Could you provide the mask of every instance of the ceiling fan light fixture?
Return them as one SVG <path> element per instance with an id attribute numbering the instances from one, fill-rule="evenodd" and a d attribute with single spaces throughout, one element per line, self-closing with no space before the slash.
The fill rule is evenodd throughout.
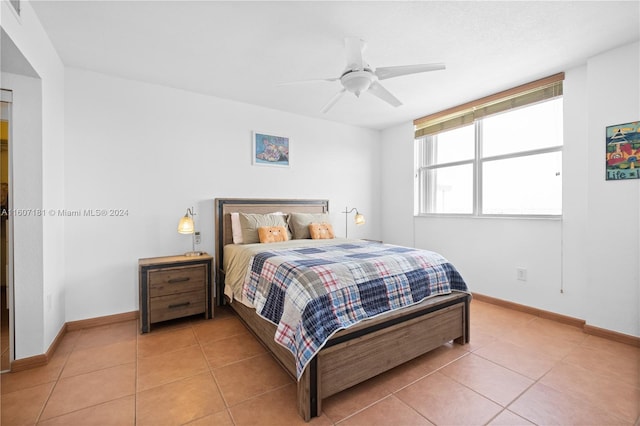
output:
<path id="1" fill-rule="evenodd" d="M 369 89 L 374 77 L 369 71 L 362 70 L 358 71 L 352 71 L 345 74 L 341 77 L 342 84 L 347 91 L 354 93 L 357 97 L 363 92 Z"/>

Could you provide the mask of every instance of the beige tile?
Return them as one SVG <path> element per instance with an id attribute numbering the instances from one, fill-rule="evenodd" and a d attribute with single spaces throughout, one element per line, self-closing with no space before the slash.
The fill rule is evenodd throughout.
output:
<path id="1" fill-rule="evenodd" d="M 82 330 L 75 330 L 71 331 L 67 331 L 63 337 L 61 341 L 57 347 L 54 355 L 61 355 L 70 353 L 74 348 L 76 344 L 78 339 L 82 333 Z"/>
<path id="2" fill-rule="evenodd" d="M 324 415 L 311 419 L 310 423 L 305 423 L 303 419 L 298 415 L 296 403 L 296 387 L 293 383 L 279 388 L 260 395 L 230 408 L 230 413 L 236 426 L 254 425 L 258 426 L 267 425 L 282 425 L 293 426 L 298 425 L 302 426 L 308 424 L 322 426 L 332 424 L 330 420 Z"/>
<path id="3" fill-rule="evenodd" d="M 491 362 L 473 354 L 471 354 L 452 363 L 440 370 L 441 373 L 474 390 L 482 395 L 503 406 L 506 406 L 535 382 L 533 380 Z"/>
<path id="4" fill-rule="evenodd" d="M 193 323 L 191 318 L 204 318 L 204 315 L 197 315 L 197 316 L 177 318 L 175 319 L 158 322 L 150 325 L 151 334 L 157 334 L 174 331 L 181 329 L 187 328 L 191 328 Z M 141 324 L 142 323 L 138 322 L 138 331 L 142 330 L 141 329 Z M 138 336 L 145 336 L 149 335 L 149 333 L 145 333 Z"/>
<path id="5" fill-rule="evenodd" d="M 2 394 L 13 392 L 22 389 L 56 381 L 60 374 L 64 365 L 65 361 L 64 357 L 54 357 L 47 365 L 13 373 L 5 373 L 0 376 Z"/>
<path id="6" fill-rule="evenodd" d="M 447 343 L 402 365 L 396 367 L 378 376 L 382 382 L 384 387 L 390 392 L 395 392 L 446 365 L 469 354 L 466 345 L 460 345 L 453 343 Z"/>
<path id="7" fill-rule="evenodd" d="M 201 344 L 208 342 L 222 339 L 241 334 L 249 334 L 249 332 L 242 322 L 236 317 L 227 317 L 225 318 L 217 319 L 195 323 L 193 327 L 195 333 L 198 340 Z"/>
<path id="8" fill-rule="evenodd" d="M 225 405 L 217 386 L 210 372 L 200 374 L 156 387 L 137 394 L 136 425 L 180 425 L 225 410 Z"/>
<path id="9" fill-rule="evenodd" d="M 490 334 L 484 331 L 481 327 L 472 325 L 474 324 L 472 322 L 470 333 L 470 339 L 469 343 L 464 346 L 467 351 L 473 352 L 494 342 L 497 340 L 497 337 Z"/>
<path id="10" fill-rule="evenodd" d="M 567 394 L 578 396 L 592 404 L 612 413 L 621 418 L 631 423 L 635 422 L 640 414 L 640 389 L 622 382 L 608 375 L 602 375 L 593 371 L 571 364 L 563 362 L 552 369 L 545 377 L 541 379 L 540 383 Z"/>
<path id="11" fill-rule="evenodd" d="M 135 397 L 132 395 L 83 409 L 64 415 L 52 418 L 37 424 L 44 426 L 72 426 L 76 425 L 89 426 L 133 426 L 135 423 Z"/>
<path id="12" fill-rule="evenodd" d="M 138 357 L 142 358 L 161 354 L 195 345 L 197 342 L 193 331 L 191 327 L 183 327 L 179 328 L 174 328 L 160 332 L 155 330 L 150 333 L 146 333 L 138 337 Z"/>
<path id="13" fill-rule="evenodd" d="M 465 345 L 461 345 L 454 343 L 446 343 L 424 355 L 426 359 L 425 362 L 428 367 L 433 371 L 443 367 L 448 364 L 462 357 L 469 355 Z"/>
<path id="14" fill-rule="evenodd" d="M 47 419 L 130 395 L 135 394 L 135 363 L 130 363 L 61 379 L 57 383 L 42 414 L 42 419 Z"/>
<path id="15" fill-rule="evenodd" d="M 124 340 L 126 341 L 105 345 L 73 350 L 69 355 L 66 363 L 62 372 L 61 377 L 69 377 L 75 375 L 89 372 L 117 365 L 131 363 L 136 361 L 136 344 L 135 340 Z"/>
<path id="16" fill-rule="evenodd" d="M 203 417 L 193 421 L 184 425 L 193 426 L 234 426 L 233 420 L 232 420 L 228 410 L 223 410 L 223 411 Z"/>
<path id="17" fill-rule="evenodd" d="M 587 370 L 610 376 L 627 384 L 635 387 L 640 388 L 640 350 L 634 351 L 628 349 L 636 349 L 632 348 L 617 347 L 613 343 L 610 347 L 592 346 L 588 346 L 582 345 L 573 350 L 563 361 L 579 366 Z"/>
<path id="18" fill-rule="evenodd" d="M 582 328 L 576 327 L 551 320 L 542 318 L 537 318 L 526 325 L 526 330 L 527 334 L 534 334 L 578 344 L 582 343 L 588 336 L 583 332 Z"/>
<path id="19" fill-rule="evenodd" d="M 137 336 L 137 320 L 131 320 L 107 325 L 84 329 L 81 332 L 75 343 L 74 350 L 91 347 L 100 346 L 131 340 L 135 340 Z"/>
<path id="20" fill-rule="evenodd" d="M 504 410 L 489 423 L 488 422 L 488 426 L 533 426 L 534 424 L 508 410 Z"/>
<path id="21" fill-rule="evenodd" d="M 219 340 L 209 342 L 202 345 L 203 351 L 211 368 L 217 368 L 261 354 L 268 352 L 251 334 L 243 334 L 238 335 Z"/>
<path id="22" fill-rule="evenodd" d="M 402 401 L 417 411 L 431 422 L 435 424 L 452 425 L 481 425 L 485 424 L 501 411 L 502 407 L 485 398 L 468 388 L 458 383 L 438 372 L 436 372 L 394 394 Z"/>
<path id="23" fill-rule="evenodd" d="M 510 342 L 498 340 L 474 352 L 474 354 L 489 360 L 497 364 L 535 380 L 540 378 L 556 364 L 557 359 L 549 357 L 539 352 L 532 352 L 531 350 L 523 348 Z"/>
<path id="24" fill-rule="evenodd" d="M 392 395 L 368 407 L 340 423 L 340 426 L 377 426 L 400 425 L 404 426 L 417 425 L 427 426 L 428 425 L 434 425 L 414 410 Z"/>
<path id="25" fill-rule="evenodd" d="M 512 411 L 535 424 L 546 425 L 621 425 L 625 423 L 622 419 L 597 407 L 580 397 L 558 391 L 541 383 L 536 383 L 508 408 Z"/>
<path id="26" fill-rule="evenodd" d="M 538 330 L 534 329 L 532 325 L 528 325 L 523 328 L 519 328 L 514 331 L 505 333 L 500 339 L 514 344 L 526 350 L 531 354 L 535 355 L 540 354 L 555 360 L 560 360 L 573 350 L 578 347 L 579 343 L 572 339 L 567 340 L 560 338 L 550 336 L 554 333 L 545 333 Z M 572 327 L 565 326 L 569 328 L 574 328 Z"/>
<path id="27" fill-rule="evenodd" d="M 54 385 L 52 382 L 23 389 L 13 392 L 1 395 L 0 406 L 0 424 L 9 426 L 18 425 L 31 425 L 35 424 Z"/>
<path id="28" fill-rule="evenodd" d="M 248 399 L 277 388 L 292 382 L 292 380 L 288 375 L 276 362 L 269 354 L 263 354 L 242 361 L 219 368 L 213 370 L 217 383 L 228 406 L 231 407 Z"/>
<path id="29" fill-rule="evenodd" d="M 138 392 L 180 379 L 198 374 L 208 370 L 206 360 L 199 345 L 194 345 L 182 349 L 145 358 L 138 359 L 137 382 L 137 388 Z"/>
<path id="30" fill-rule="evenodd" d="M 384 388 L 389 393 L 395 392 L 409 385 L 435 371 L 432 361 L 431 355 L 425 354 L 406 363 L 396 367 L 378 376 L 379 380 Z"/>
<path id="31" fill-rule="evenodd" d="M 471 336 L 473 337 L 474 328 L 480 327 L 485 333 L 496 337 L 500 337 L 506 333 L 526 325 L 538 317 L 527 313 L 520 312 L 481 302 L 474 300 L 471 304 L 471 311 L 470 316 L 471 320 L 472 332 Z"/>
<path id="32" fill-rule="evenodd" d="M 631 358 L 639 359 L 640 355 L 640 348 L 595 336 L 590 335 L 582 342 L 581 346 L 604 351 L 616 357 Z"/>
<path id="33" fill-rule="evenodd" d="M 197 317 L 155 325 L 152 333 L 140 335 L 137 323 L 132 321 L 70 332 L 66 334 L 49 364 L 39 368 L 1 375 L 2 424 L 34 424 L 42 412 L 42 424 L 88 425 L 133 424 L 137 410 L 139 424 L 241 425 L 246 424 L 304 424 L 297 413 L 295 383 L 270 356 L 228 308 L 217 309 L 214 321 Z M 325 399 L 321 416 L 312 420 L 310 424 L 418 424 L 471 424 L 488 422 L 492 425 L 564 424 L 634 424 L 640 415 L 640 348 L 582 334 L 579 329 L 473 300 L 471 307 L 471 345 L 448 344 L 364 383 Z M 138 380 L 137 408 L 134 395 L 136 376 Z"/>
<path id="34" fill-rule="evenodd" d="M 378 376 L 324 399 L 322 402 L 322 411 L 334 422 L 340 421 L 356 413 L 362 409 L 389 396 L 391 392 L 387 383 L 384 377 Z"/>

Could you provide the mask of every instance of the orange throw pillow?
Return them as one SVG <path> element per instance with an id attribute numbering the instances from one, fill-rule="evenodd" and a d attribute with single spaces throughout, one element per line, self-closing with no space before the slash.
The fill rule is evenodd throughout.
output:
<path id="1" fill-rule="evenodd" d="M 334 232 L 331 223 L 313 223 L 309 224 L 309 231 L 312 239 L 331 239 L 335 238 Z"/>
<path id="2" fill-rule="evenodd" d="M 269 226 L 265 227 L 259 227 L 258 232 L 260 243 L 264 243 L 281 242 L 288 240 L 288 234 L 286 228 L 282 226 Z"/>

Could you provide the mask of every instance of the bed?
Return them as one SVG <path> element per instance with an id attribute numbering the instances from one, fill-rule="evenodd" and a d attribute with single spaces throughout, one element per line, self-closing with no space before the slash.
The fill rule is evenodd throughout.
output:
<path id="1" fill-rule="evenodd" d="M 451 341 L 461 344 L 469 343 L 469 313 L 470 293 L 463 291 L 453 291 L 438 295 L 434 295 L 405 307 L 380 313 L 369 319 L 356 321 L 347 328 L 329 331 L 330 337 L 308 356 L 304 363 L 281 343 L 277 342 L 274 337 L 281 337 L 282 325 L 266 319 L 262 304 L 256 303 L 261 315 L 245 301 L 233 300 L 233 291 L 225 288 L 225 279 L 231 280 L 233 264 L 230 260 L 234 251 L 231 213 L 268 214 L 273 212 L 318 214 L 329 212 L 328 200 L 278 199 L 253 199 L 221 198 L 215 200 L 216 268 L 216 293 L 217 304 L 228 303 L 259 340 L 269 349 L 280 364 L 297 382 L 297 402 L 299 415 L 307 421 L 321 413 L 323 399 L 395 367 Z M 347 246 L 360 252 L 380 250 L 401 249 L 396 247 L 359 241 L 337 240 L 332 244 L 325 240 L 324 245 L 340 249 Z M 278 259 L 287 250 L 273 250 L 266 258 Z M 225 252 L 229 259 L 225 263 Z M 237 286 L 235 277 L 232 285 Z M 243 263 L 241 268 L 247 269 Z M 265 244 L 269 247 L 275 244 Z"/>

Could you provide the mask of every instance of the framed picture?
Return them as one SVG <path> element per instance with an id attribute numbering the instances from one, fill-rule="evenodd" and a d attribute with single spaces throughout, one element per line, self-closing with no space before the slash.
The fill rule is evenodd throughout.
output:
<path id="1" fill-rule="evenodd" d="M 640 121 L 615 125 L 606 127 L 606 180 L 615 180 L 640 179 Z"/>
<path id="2" fill-rule="evenodd" d="M 290 140 L 288 137 L 272 135 L 254 131 L 252 145 L 252 163 L 255 165 L 285 167 L 290 167 Z"/>

